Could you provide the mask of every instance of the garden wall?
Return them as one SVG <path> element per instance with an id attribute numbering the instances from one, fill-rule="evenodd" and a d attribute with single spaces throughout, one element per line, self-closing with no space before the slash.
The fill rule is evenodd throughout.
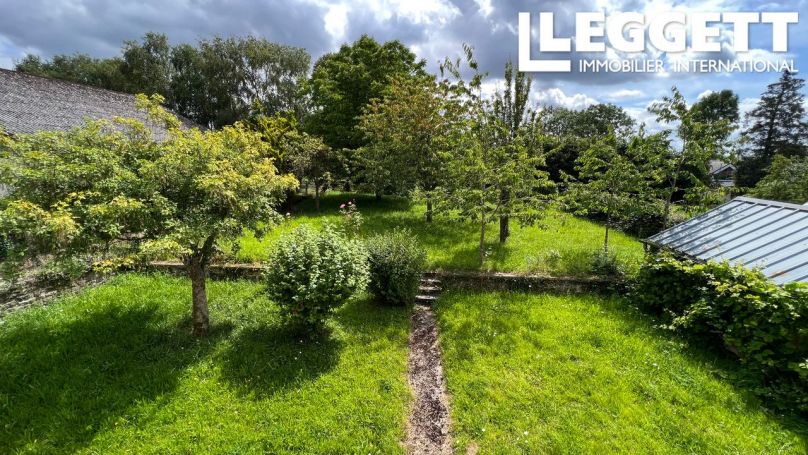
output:
<path id="1" fill-rule="evenodd" d="M 439 279 L 444 289 L 508 290 L 531 292 L 543 292 L 548 291 L 570 293 L 601 292 L 611 292 L 626 288 L 622 280 L 596 277 L 559 277 L 486 272 L 430 271 L 424 275 Z M 257 280 L 262 276 L 263 266 L 251 264 L 217 264 L 209 266 L 209 276 L 214 279 L 244 279 Z M 150 269 L 180 275 L 186 274 L 183 264 L 176 262 L 155 262 L 150 265 Z"/>

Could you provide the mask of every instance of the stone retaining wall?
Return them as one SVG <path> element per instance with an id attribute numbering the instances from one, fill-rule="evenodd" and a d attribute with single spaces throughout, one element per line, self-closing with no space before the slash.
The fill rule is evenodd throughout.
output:
<path id="1" fill-rule="evenodd" d="M 63 285 L 44 284 L 29 280 L 16 283 L 0 291 L 0 317 L 11 312 L 37 305 L 44 304 L 64 293 L 77 291 L 87 287 L 97 285 L 102 283 L 106 280 L 105 276 L 91 274 L 82 278 L 71 284 Z"/>
<path id="2" fill-rule="evenodd" d="M 479 272 L 430 271 L 425 274 L 438 278 L 445 289 L 513 290 L 517 291 L 536 292 L 546 291 L 575 293 L 592 292 L 611 292 L 620 291 L 625 288 L 625 283 L 621 280 L 597 277 L 559 277 L 505 273 Z M 263 266 L 251 264 L 217 264 L 209 266 L 209 276 L 214 279 L 235 278 L 259 280 L 263 272 Z M 179 275 L 186 275 L 183 264 L 175 262 L 156 262 L 149 265 L 152 270 L 166 272 Z"/>

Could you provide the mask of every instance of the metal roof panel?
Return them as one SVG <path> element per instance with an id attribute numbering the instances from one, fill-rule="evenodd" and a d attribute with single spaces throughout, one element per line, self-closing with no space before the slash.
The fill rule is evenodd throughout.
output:
<path id="1" fill-rule="evenodd" d="M 769 277 L 779 284 L 797 281 L 808 281 L 808 206 L 744 197 L 740 197 L 690 220 L 661 232 L 645 240 L 649 244 L 668 249 L 698 260 L 727 261 L 749 267 L 758 267 Z"/>

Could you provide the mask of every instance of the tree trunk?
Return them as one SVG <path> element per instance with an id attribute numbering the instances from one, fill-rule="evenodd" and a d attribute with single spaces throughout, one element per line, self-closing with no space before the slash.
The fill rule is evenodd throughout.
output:
<path id="1" fill-rule="evenodd" d="M 500 224 L 499 233 L 499 242 L 504 244 L 509 236 L 509 217 L 506 215 L 502 215 L 499 220 Z"/>
<path id="2" fill-rule="evenodd" d="M 426 223 L 431 223 L 433 218 L 433 205 L 431 198 L 428 198 L 427 200 Z"/>
<path id="3" fill-rule="evenodd" d="M 609 231 L 609 225 L 607 224 L 605 229 L 604 246 L 604 251 L 607 255 L 608 253 Z"/>
<path id="4" fill-rule="evenodd" d="M 189 259 L 188 268 L 192 284 L 192 312 L 193 332 L 194 336 L 201 337 L 207 336 L 209 331 L 209 315 L 206 291 L 206 279 L 207 267 L 206 260 L 201 253 L 196 253 Z"/>
<path id="5" fill-rule="evenodd" d="M 320 210 L 320 187 L 315 182 L 315 202 L 316 210 L 319 214 Z"/>
<path id="6" fill-rule="evenodd" d="M 505 243 L 510 234 L 509 225 L 509 215 L 502 215 L 499 219 L 500 224 L 499 231 L 499 242 L 503 244 Z M 500 197 L 500 205 L 507 208 L 509 200 L 509 192 L 506 190 L 502 190 Z"/>
<path id="7" fill-rule="evenodd" d="M 480 234 L 479 247 L 478 251 L 479 253 L 480 265 L 481 269 L 484 264 L 485 260 L 485 240 L 486 226 L 485 217 L 481 215 L 481 223 Z"/>
<path id="8" fill-rule="evenodd" d="M 382 197 L 382 192 L 377 190 L 375 193 L 375 199 L 377 202 L 381 201 Z"/>

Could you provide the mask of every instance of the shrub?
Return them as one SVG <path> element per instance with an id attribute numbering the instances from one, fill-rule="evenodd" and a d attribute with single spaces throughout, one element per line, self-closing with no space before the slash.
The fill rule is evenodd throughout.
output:
<path id="1" fill-rule="evenodd" d="M 609 277 L 619 277 L 625 274 L 624 266 L 620 262 L 615 253 L 609 253 L 602 250 L 598 250 L 593 254 L 590 267 L 590 271 L 593 275 Z"/>
<path id="2" fill-rule="evenodd" d="M 282 309 L 290 320 L 310 327 L 321 324 L 331 310 L 340 306 L 359 293 L 365 288 L 368 278 L 367 254 L 362 244 L 356 240 L 348 239 L 330 225 L 325 225 L 320 232 L 306 226 L 302 226 L 282 237 L 270 255 L 265 272 L 268 294 Z"/>
<path id="3" fill-rule="evenodd" d="M 760 380 L 761 386 L 756 391 L 778 408 L 808 412 L 808 292 L 808 286 L 797 284 L 778 286 L 756 270 L 751 270 L 725 263 L 700 263 L 678 259 L 664 253 L 650 257 L 640 270 L 632 299 L 641 306 L 663 316 L 668 328 L 678 331 L 707 335 L 720 334 L 724 342 Z"/>
<path id="4" fill-rule="evenodd" d="M 413 301 L 426 263 L 426 251 L 420 246 L 412 233 L 405 229 L 396 229 L 390 233 L 380 234 L 368 239 L 366 243 L 368 252 L 370 271 L 370 290 L 378 300 L 395 305 L 404 305 Z"/>

